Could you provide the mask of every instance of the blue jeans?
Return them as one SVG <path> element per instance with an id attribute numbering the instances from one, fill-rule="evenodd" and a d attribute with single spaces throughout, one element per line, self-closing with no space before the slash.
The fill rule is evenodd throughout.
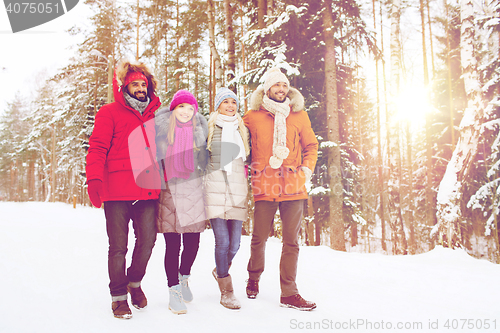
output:
<path id="1" fill-rule="evenodd" d="M 127 295 L 127 286 L 129 282 L 140 282 L 144 276 L 146 271 L 146 267 L 151 255 L 156 239 L 156 229 L 155 218 L 156 200 L 141 200 L 133 204 L 133 201 L 110 201 L 104 202 L 104 209 L 106 220 L 106 225 L 109 243 L 108 262 L 108 270 L 110 281 L 109 288 L 112 296 L 118 296 Z M 130 267 L 125 272 L 126 262 L 125 256 L 127 252 L 129 225 L 129 220 L 133 221 L 134 234 L 136 239 Z"/>
<path id="2" fill-rule="evenodd" d="M 218 278 L 223 278 L 229 276 L 229 267 L 240 246 L 242 225 L 242 221 L 236 220 L 227 220 L 219 218 L 210 219 L 215 239 L 215 258 L 217 274 Z"/>

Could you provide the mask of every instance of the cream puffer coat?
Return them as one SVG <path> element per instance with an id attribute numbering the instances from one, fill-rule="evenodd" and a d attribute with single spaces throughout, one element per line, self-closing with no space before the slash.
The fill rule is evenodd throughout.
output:
<path id="1" fill-rule="evenodd" d="M 221 152 L 221 148 L 225 149 L 221 143 L 222 128 L 216 125 L 215 126 L 211 147 L 210 158 L 205 177 L 205 195 L 206 213 L 208 219 L 218 218 L 245 221 L 248 215 L 248 185 L 245 173 L 245 165 L 241 157 L 232 161 L 232 173 L 228 174 L 220 168 Z M 243 138 L 243 140 L 248 140 L 248 138 Z"/>
<path id="2" fill-rule="evenodd" d="M 208 133 L 208 128 L 206 119 L 200 114 L 196 113 L 196 125 L 194 137 L 196 146 L 200 148 L 194 151 L 194 158 L 195 170 L 188 179 L 174 178 L 169 179 L 165 186 L 164 182 L 161 190 L 156 219 L 157 229 L 158 233 L 195 233 L 204 231 L 207 223 L 205 212 L 204 196 L 203 191 L 203 171 L 207 163 L 208 153 L 206 149 L 206 140 Z M 161 160 L 165 158 L 167 146 L 166 143 L 171 113 L 167 108 L 158 111 L 155 119 L 156 129 L 157 158 L 161 166 Z"/>

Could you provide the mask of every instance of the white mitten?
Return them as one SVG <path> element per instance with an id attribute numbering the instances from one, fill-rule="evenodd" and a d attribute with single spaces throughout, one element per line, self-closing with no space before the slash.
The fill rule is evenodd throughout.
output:
<path id="1" fill-rule="evenodd" d="M 301 168 L 305 175 L 306 179 L 306 184 L 309 184 L 311 181 L 312 176 L 312 172 L 309 168 L 305 166 L 301 166 Z"/>

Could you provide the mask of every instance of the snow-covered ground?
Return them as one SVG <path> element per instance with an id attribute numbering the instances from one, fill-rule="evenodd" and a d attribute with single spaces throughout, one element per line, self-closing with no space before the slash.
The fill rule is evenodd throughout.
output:
<path id="1" fill-rule="evenodd" d="M 0 202 L 0 332 L 12 333 L 31 332 L 269 332 L 322 331 L 361 332 L 500 332 L 500 266 L 484 260 L 474 259 L 462 251 L 437 248 L 427 253 L 413 256 L 389 256 L 370 254 L 336 252 L 326 247 L 302 247 L 299 261 L 298 286 L 303 297 L 317 302 L 318 308 L 310 313 L 279 307 L 279 280 L 278 267 L 281 245 L 278 239 L 270 239 L 267 246 L 266 270 L 263 274 L 260 286 L 261 292 L 255 300 L 248 300 L 245 294 L 246 266 L 249 256 L 250 237 L 244 236 L 231 270 L 236 295 L 242 303 L 241 311 L 234 311 L 223 308 L 219 303 L 220 296 L 217 284 L 211 275 L 214 264 L 213 252 L 214 242 L 212 231 L 208 230 L 202 234 L 199 254 L 193 266 L 190 284 L 195 300 L 188 304 L 188 314 L 175 316 L 168 309 L 168 293 L 163 265 L 164 239 L 159 236 L 142 285 L 150 304 L 146 310 L 139 312 L 133 308 L 133 318 L 129 320 L 117 320 L 111 314 L 107 270 L 107 240 L 103 210 L 57 203 L 14 203 Z"/>

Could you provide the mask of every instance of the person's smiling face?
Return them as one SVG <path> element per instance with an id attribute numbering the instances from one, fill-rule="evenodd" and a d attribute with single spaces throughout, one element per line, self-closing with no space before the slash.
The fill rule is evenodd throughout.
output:
<path id="1" fill-rule="evenodd" d="M 233 98 L 227 98 L 223 100 L 219 106 L 219 110 L 220 114 L 229 116 L 233 116 L 236 114 L 237 110 L 237 103 L 235 99 Z"/>
<path id="2" fill-rule="evenodd" d="M 182 123 L 185 123 L 191 120 L 194 114 L 195 109 L 194 106 L 188 103 L 182 103 L 178 105 L 177 105 L 172 112 L 173 112 L 177 120 Z"/>
<path id="3" fill-rule="evenodd" d="M 127 86 L 127 87 L 129 95 L 138 100 L 143 102 L 147 100 L 147 85 L 145 81 L 143 80 L 137 80 L 130 82 Z"/>
<path id="4" fill-rule="evenodd" d="M 267 94 L 270 99 L 280 103 L 285 101 L 287 95 L 289 90 L 287 83 L 283 82 L 277 82 L 277 83 L 270 87 Z"/>

